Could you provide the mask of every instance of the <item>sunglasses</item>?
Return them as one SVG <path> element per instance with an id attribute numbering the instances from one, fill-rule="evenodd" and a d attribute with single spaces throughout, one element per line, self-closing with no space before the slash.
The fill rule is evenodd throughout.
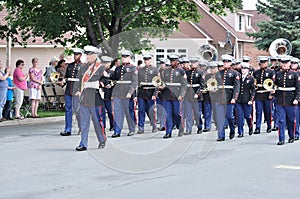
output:
<path id="1" fill-rule="evenodd" d="M 224 63 L 232 62 L 230 60 L 223 60 Z"/>
<path id="2" fill-rule="evenodd" d="M 125 58 L 129 57 L 129 55 L 122 55 L 123 58 Z"/>
<path id="3" fill-rule="evenodd" d="M 291 64 L 298 64 L 298 62 L 291 62 Z"/>
<path id="4" fill-rule="evenodd" d="M 241 67 L 241 69 L 250 69 L 247 67 Z"/>

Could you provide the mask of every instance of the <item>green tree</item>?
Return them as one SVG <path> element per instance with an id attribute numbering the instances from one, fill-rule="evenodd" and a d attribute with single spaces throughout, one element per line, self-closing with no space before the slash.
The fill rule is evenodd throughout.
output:
<path id="1" fill-rule="evenodd" d="M 42 37 L 47 41 L 51 41 L 58 44 L 66 45 L 68 42 L 80 47 L 88 44 L 100 47 L 107 54 L 115 56 L 120 46 L 127 48 L 139 49 L 139 47 L 150 47 L 149 41 L 140 39 L 146 35 L 149 37 L 158 37 L 163 38 L 173 30 L 178 28 L 179 20 L 183 20 L 198 21 L 201 16 L 198 11 L 195 1 L 189 0 L 185 1 L 179 0 L 82 0 L 8 0 L 3 1 L 8 12 L 7 20 L 10 28 L 2 26 L 2 37 L 13 36 L 13 43 L 26 44 L 28 37 Z M 233 11 L 237 5 L 241 6 L 241 1 L 237 0 L 228 0 L 224 1 L 212 0 L 204 0 L 213 12 L 220 14 L 224 14 L 224 9 L 228 8 Z M 21 34 L 23 41 L 17 41 L 16 33 Z"/>
<path id="2" fill-rule="evenodd" d="M 264 14 L 271 19 L 268 21 L 261 21 L 258 25 L 261 31 L 254 33 L 247 33 L 248 35 L 253 37 L 257 39 L 255 43 L 258 48 L 262 50 L 268 50 L 271 43 L 276 39 L 281 38 L 285 38 L 291 42 L 293 49 L 291 55 L 300 57 L 300 17 L 299 19 L 300 13 L 300 0 L 284 0 L 286 1 L 278 0 L 269 0 L 265 3 L 259 0 L 257 5 L 257 9 L 260 13 Z"/>

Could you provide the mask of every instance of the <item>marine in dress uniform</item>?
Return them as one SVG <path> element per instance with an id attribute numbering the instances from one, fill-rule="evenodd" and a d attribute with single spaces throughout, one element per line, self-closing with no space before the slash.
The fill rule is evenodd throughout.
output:
<path id="1" fill-rule="evenodd" d="M 80 133 L 79 116 L 79 112 L 78 114 L 79 108 L 79 99 L 77 96 L 73 95 L 74 83 L 80 80 L 77 78 L 77 74 L 79 70 L 81 64 L 82 64 L 80 59 L 84 51 L 82 49 L 78 48 L 73 48 L 74 60 L 75 61 L 69 64 L 68 64 L 65 75 L 66 82 L 65 97 L 65 126 L 64 131 L 59 134 L 62 136 L 70 136 L 72 132 L 72 118 L 73 110 L 76 114 L 76 117 L 79 129 L 78 133 Z"/>
<path id="2" fill-rule="evenodd" d="M 187 86 L 187 82 L 185 73 L 183 69 L 178 68 L 178 63 L 179 55 L 173 54 L 169 56 L 171 63 L 171 67 L 165 69 L 163 73 L 162 80 L 166 86 L 161 90 L 161 98 L 163 102 L 163 106 L 166 112 L 167 117 L 166 120 L 166 133 L 163 138 L 170 138 L 172 135 L 172 130 L 174 124 L 178 130 L 179 128 L 178 136 L 182 136 L 184 129 L 182 121 L 181 105 L 183 98 L 184 98 Z"/>
<path id="3" fill-rule="evenodd" d="M 299 108 L 300 103 L 299 102 L 297 107 L 296 114 L 296 127 L 294 140 L 296 141 L 299 140 L 300 132 L 299 133 L 300 128 L 299 130 L 300 110 L 300 106 Z M 299 59 L 295 57 L 294 56 L 291 60 L 291 70 L 295 72 L 300 76 L 300 71 L 298 71 L 299 65 Z"/>
<path id="4" fill-rule="evenodd" d="M 114 133 L 112 136 L 112 138 L 120 137 L 123 127 L 124 119 L 124 115 L 125 115 L 129 129 L 127 136 L 131 136 L 134 135 L 135 129 L 135 120 L 131 117 L 129 109 L 130 107 L 130 101 L 134 94 L 138 84 L 138 72 L 136 66 L 133 65 L 131 59 L 133 56 L 132 52 L 128 51 L 129 50 L 125 50 L 121 52 L 122 58 L 122 64 L 115 69 L 112 79 L 116 81 L 116 84 L 114 88 L 112 96 L 113 100 L 114 118 Z"/>
<path id="5" fill-rule="evenodd" d="M 273 80 L 274 78 L 274 74 L 275 74 L 273 70 L 267 68 L 268 64 L 268 57 L 266 56 L 259 56 L 259 61 L 261 68 L 255 71 L 253 75 L 255 79 L 255 83 L 257 87 L 255 97 L 256 122 L 256 128 L 254 132 L 254 134 L 259 134 L 261 129 L 262 117 L 262 112 L 264 111 L 265 116 L 264 114 L 265 119 L 267 122 L 267 133 L 271 133 L 271 123 L 272 117 L 271 113 L 272 105 L 272 96 L 270 92 L 271 91 L 266 90 L 263 86 L 264 81 L 267 79 Z"/>
<path id="6" fill-rule="evenodd" d="M 102 114 L 103 100 L 100 95 L 99 88 L 103 88 L 105 86 L 103 82 L 100 81 L 104 74 L 105 68 L 97 58 L 99 53 L 100 53 L 99 49 L 93 46 L 85 46 L 84 49 L 87 59 L 87 64 L 82 65 L 78 73 L 79 81 L 75 83 L 74 88 L 76 92 L 75 95 L 79 96 L 80 102 L 79 112 L 80 116 L 81 138 L 80 145 L 75 149 L 78 151 L 83 151 L 87 150 L 88 146 L 88 134 L 90 126 L 90 117 L 92 120 L 93 124 L 97 138 L 99 143 L 98 148 L 101 149 L 105 147 L 106 138 L 105 131 L 102 119 Z"/>
<path id="7" fill-rule="evenodd" d="M 240 88 L 239 97 L 238 97 L 236 106 L 238 115 L 238 136 L 239 138 L 243 137 L 244 133 L 244 127 L 243 129 L 244 123 L 244 119 L 245 117 L 249 130 L 247 134 L 252 135 L 253 131 L 252 116 L 252 105 L 254 101 L 255 93 L 254 78 L 249 73 L 249 66 L 246 64 L 242 63 L 241 71 Z"/>
<path id="8" fill-rule="evenodd" d="M 105 129 L 106 127 L 106 111 L 109 119 L 109 125 L 110 125 L 109 129 L 111 132 L 114 128 L 113 121 L 113 116 L 111 98 L 112 94 L 114 85 L 114 83 L 111 79 L 114 72 L 111 66 L 111 62 L 114 60 L 111 57 L 107 56 L 101 56 L 101 60 L 103 64 L 105 67 L 105 75 L 100 79 L 105 82 L 106 86 L 103 88 L 103 98 L 104 104 L 102 114 L 102 119 L 104 127 Z"/>
<path id="9" fill-rule="evenodd" d="M 212 106 L 209 92 L 203 92 L 202 90 L 203 102 L 203 107 L 204 123 L 204 127 L 203 132 L 207 132 L 211 130 L 212 120 Z M 217 72 L 217 63 L 215 62 L 210 62 L 206 65 L 208 65 L 209 71 L 207 68 L 204 72 L 203 79 L 204 77 L 204 82 L 207 82 L 208 79 L 211 78 L 210 75 L 212 70 L 216 70 Z M 205 83 L 204 84 L 204 90 L 205 88 Z M 210 71 L 210 73 L 207 72 Z"/>
<path id="10" fill-rule="evenodd" d="M 185 111 L 186 129 L 185 135 L 188 135 L 192 133 L 192 127 L 194 119 L 196 121 L 197 129 L 197 134 L 201 134 L 202 132 L 202 118 L 201 118 L 203 102 L 203 97 L 201 91 L 204 87 L 203 71 L 197 69 L 198 65 L 198 59 L 196 58 L 190 58 L 190 60 L 189 61 L 186 57 L 182 60 L 185 62 L 191 63 L 190 68 L 185 71 L 187 78 L 187 88 L 183 103 L 185 107 L 184 111 Z"/>
<path id="11" fill-rule="evenodd" d="M 137 95 L 138 99 L 138 132 L 136 133 L 140 134 L 144 133 L 145 115 L 149 115 L 153 133 L 157 131 L 156 126 L 156 114 L 155 107 L 156 103 L 155 101 L 158 94 L 158 88 L 155 88 L 152 82 L 152 79 L 156 76 L 158 76 L 158 69 L 155 67 L 151 65 L 152 55 L 150 54 L 146 54 L 142 56 L 144 61 L 145 66 L 139 69 L 138 72 L 138 91 Z"/>
<path id="12" fill-rule="evenodd" d="M 296 111 L 300 97 L 300 85 L 299 83 L 300 79 L 297 72 L 290 70 L 291 61 L 289 56 L 285 56 L 281 58 L 282 70 L 276 73 L 275 80 L 275 84 L 277 88 L 275 92 L 277 108 L 279 120 L 278 122 L 279 132 L 278 130 L 279 137 L 279 141 L 276 145 L 283 145 L 285 142 L 285 127 L 287 126 L 289 138 L 288 143 L 293 143 L 294 142 L 296 127 Z"/>
<path id="13" fill-rule="evenodd" d="M 234 109 L 234 105 L 238 97 L 239 92 L 240 88 L 240 75 L 235 71 L 230 69 L 231 62 L 233 57 L 229 55 L 222 55 L 221 59 L 222 58 L 224 66 L 224 70 L 220 70 L 215 76 L 218 84 L 218 90 L 215 92 L 210 92 L 210 95 L 214 108 L 213 108 L 216 120 L 218 131 L 218 137 L 217 141 L 225 141 L 225 119 L 227 119 L 230 129 L 230 134 L 228 138 L 233 139 L 235 135 L 234 119 L 234 115 L 233 113 Z"/>
<path id="14" fill-rule="evenodd" d="M 163 104 L 161 98 L 161 92 L 162 91 L 158 90 L 158 95 L 156 99 L 157 105 L 157 119 L 159 124 L 160 122 L 160 128 L 156 128 L 160 131 L 164 131 L 167 129 L 165 128 L 166 122 L 166 113 L 163 107 Z M 162 77 L 165 69 L 168 67 L 169 67 L 169 60 L 167 59 L 162 59 L 164 58 L 160 59 L 160 66 L 158 72 L 159 72 L 159 76 Z"/>

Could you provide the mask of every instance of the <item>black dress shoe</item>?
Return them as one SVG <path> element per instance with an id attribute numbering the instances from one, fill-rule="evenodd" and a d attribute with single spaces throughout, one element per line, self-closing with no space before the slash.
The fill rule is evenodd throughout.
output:
<path id="1" fill-rule="evenodd" d="M 233 139 L 235 135 L 235 132 L 233 131 L 231 131 L 229 137 L 231 139 Z"/>
<path id="2" fill-rule="evenodd" d="M 171 138 L 171 134 L 167 134 L 162 137 L 165 139 Z"/>
<path id="3" fill-rule="evenodd" d="M 115 130 L 114 129 L 114 127 L 112 127 L 108 130 L 111 131 Z"/>
<path id="4" fill-rule="evenodd" d="M 274 127 L 273 126 L 272 131 L 278 131 L 278 127 Z"/>
<path id="5" fill-rule="evenodd" d="M 83 151 L 87 150 L 87 148 L 83 146 L 78 146 L 77 148 L 76 146 L 76 151 Z"/>
<path id="6" fill-rule="evenodd" d="M 198 134 L 200 134 L 204 131 L 202 129 L 198 128 L 197 133 Z"/>
<path id="7" fill-rule="evenodd" d="M 100 142 L 98 146 L 98 149 L 103 149 L 105 146 L 105 142 Z"/>
<path id="8" fill-rule="evenodd" d="M 293 143 L 294 141 L 294 139 L 293 138 L 289 138 L 288 143 Z"/>
<path id="9" fill-rule="evenodd" d="M 160 131 L 165 131 L 167 129 L 164 127 L 162 127 L 157 129 Z"/>
<path id="10" fill-rule="evenodd" d="M 255 129 L 254 134 L 260 134 L 260 130 L 259 129 Z"/>
<path id="11" fill-rule="evenodd" d="M 249 131 L 249 135 L 252 135 L 253 133 L 253 128 L 250 128 Z"/>
<path id="12" fill-rule="evenodd" d="M 180 137 L 184 134 L 184 129 L 179 129 L 178 134 L 179 138 Z"/>
<path id="13" fill-rule="evenodd" d="M 156 133 L 157 132 L 157 128 L 152 128 L 152 133 Z"/>
<path id="14" fill-rule="evenodd" d="M 266 132 L 269 133 L 271 133 L 272 130 L 271 127 L 268 127 Z"/>
<path id="15" fill-rule="evenodd" d="M 236 137 L 241 138 L 243 137 L 243 134 L 240 134 Z"/>
<path id="16" fill-rule="evenodd" d="M 120 137 L 120 134 L 117 134 L 115 133 L 110 137 L 115 138 Z"/>
<path id="17" fill-rule="evenodd" d="M 219 138 L 215 141 L 222 142 L 220 141 L 225 141 L 225 138 Z"/>
<path id="18" fill-rule="evenodd" d="M 133 136 L 135 134 L 133 133 L 135 132 L 131 131 L 126 135 L 129 136 Z"/>
<path id="19" fill-rule="evenodd" d="M 224 125 L 226 126 L 223 128 L 228 129 L 228 125 Z"/>
<path id="20" fill-rule="evenodd" d="M 295 137 L 294 140 L 294 141 L 298 141 L 299 139 L 299 137 Z"/>
<path id="21" fill-rule="evenodd" d="M 191 135 L 192 132 L 191 131 L 187 131 L 183 134 L 186 135 Z"/>
<path id="22" fill-rule="evenodd" d="M 278 142 L 277 145 L 284 145 L 284 141 L 282 140 Z"/>
<path id="23" fill-rule="evenodd" d="M 204 129 L 203 132 L 209 132 L 211 130 L 209 129 Z"/>
<path id="24" fill-rule="evenodd" d="M 61 132 L 60 135 L 63 136 L 70 136 L 71 134 L 71 132 Z"/>
<path id="25" fill-rule="evenodd" d="M 138 133 L 136 134 L 143 134 L 145 132 L 141 130 L 140 130 L 136 132 Z"/>

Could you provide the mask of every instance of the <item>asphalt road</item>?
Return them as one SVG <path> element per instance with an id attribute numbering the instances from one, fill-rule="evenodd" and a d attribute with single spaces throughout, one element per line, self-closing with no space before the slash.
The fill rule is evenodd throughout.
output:
<path id="1" fill-rule="evenodd" d="M 98 151 L 95 134 L 92 128 L 89 137 L 89 150 L 84 152 L 78 152 L 74 150 L 81 138 L 76 134 L 69 137 L 62 137 L 58 134 L 63 128 L 63 120 L 51 123 L 8 126 L 0 126 L 0 177 L 0 198 L 30 199 L 51 198 L 132 198 L 165 198 L 231 198 L 300 198 L 300 162 L 299 157 L 300 141 L 282 146 L 277 146 L 277 131 L 267 135 L 262 128 L 262 134 L 249 136 L 240 139 L 236 137 L 232 140 L 228 139 L 228 131 L 225 142 L 216 143 L 216 131 L 196 135 L 177 137 L 177 130 L 173 132 L 173 138 L 168 140 L 162 139 L 163 131 L 156 134 L 150 133 L 150 126 L 143 135 L 126 136 L 126 130 L 120 138 L 114 139 L 109 137 L 106 148 Z M 108 136 L 113 132 L 107 132 Z"/>

